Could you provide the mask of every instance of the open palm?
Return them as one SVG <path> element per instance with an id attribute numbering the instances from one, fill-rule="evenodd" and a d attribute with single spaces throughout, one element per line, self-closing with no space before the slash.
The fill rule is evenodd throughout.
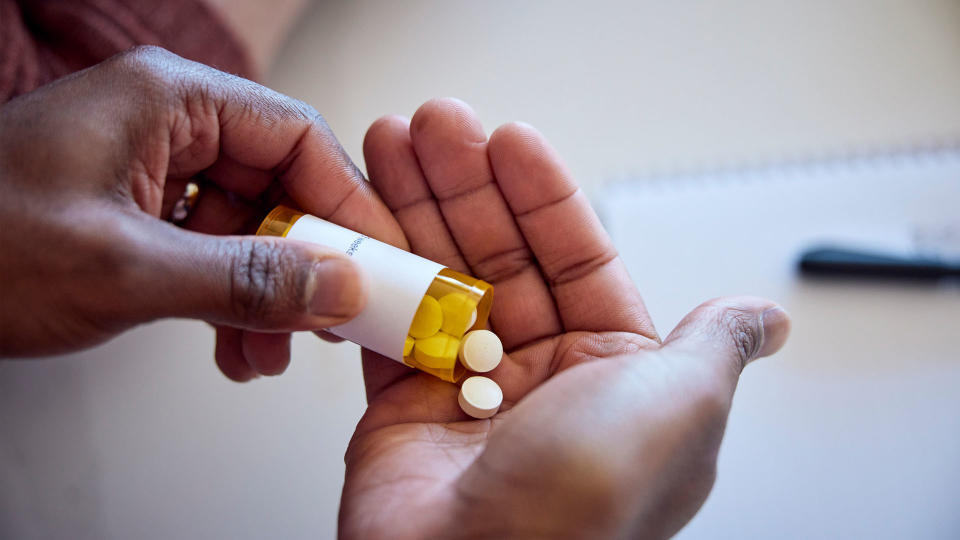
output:
<path id="1" fill-rule="evenodd" d="M 653 533 L 670 534 L 698 508 L 712 483 L 712 469 L 735 378 L 723 373 L 722 362 L 698 362 L 695 349 L 709 332 L 687 332 L 691 337 L 668 358 L 638 293 L 595 213 L 552 149 L 535 129 L 521 124 L 504 125 L 488 139 L 470 108 L 455 100 L 433 100 L 420 108 L 410 123 L 399 117 L 386 117 L 373 124 L 363 146 L 371 181 L 399 221 L 413 252 L 494 284 L 496 294 L 489 325 L 502 339 L 507 355 L 491 376 L 504 390 L 504 406 L 491 420 L 471 420 L 457 407 L 457 386 L 392 363 L 366 350 L 363 355 L 369 405 L 346 454 L 347 472 L 340 517 L 341 534 L 347 537 L 534 536 Z M 690 473 L 693 482 L 672 482 L 676 475 L 663 453 L 672 454 L 680 440 L 705 448 L 687 461 L 706 466 Z M 655 525 L 636 525 L 644 512 L 674 497 L 687 497 Z M 761 352 L 763 328 L 749 348 L 742 361 Z M 644 465 L 627 472 L 625 465 L 649 452 Z M 702 407 L 705 400 L 714 400 L 722 416 Z M 755 311 L 769 309 L 774 304 L 753 299 Z M 726 314 L 726 308 L 700 308 Z M 750 326 L 752 318 L 732 321 Z M 634 484 L 654 481 L 671 486 Z M 647 501 L 659 491 L 662 501 Z M 678 393 L 694 399 L 674 400 Z"/>

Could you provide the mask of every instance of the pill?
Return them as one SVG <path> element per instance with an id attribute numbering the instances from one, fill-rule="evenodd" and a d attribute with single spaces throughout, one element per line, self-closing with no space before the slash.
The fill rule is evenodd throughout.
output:
<path id="1" fill-rule="evenodd" d="M 461 342 L 458 356 L 463 365 L 474 372 L 483 373 L 493 370 L 499 365 L 503 355 L 503 346 L 497 335 L 488 330 L 476 330 L 468 333 Z"/>
<path id="2" fill-rule="evenodd" d="M 458 397 L 458 401 L 461 408 L 469 416 L 479 419 L 489 418 L 497 412 L 503 400 L 503 392 L 497 383 L 488 378 L 480 376 L 473 376 L 466 379 L 462 385 Z"/>
<path id="3" fill-rule="evenodd" d="M 412 352 L 414 347 L 415 342 L 414 338 L 410 337 L 411 336 L 406 336 L 403 351 L 403 356 L 405 357 L 409 356 Z"/>
<path id="4" fill-rule="evenodd" d="M 456 336 L 460 336 L 470 328 L 476 321 L 477 316 L 476 309 L 477 304 L 474 300 L 465 294 L 461 293 L 452 293 L 442 296 L 438 301 L 442 311 L 443 319 L 441 330 L 446 333 Z"/>
<path id="5" fill-rule="evenodd" d="M 456 362 L 458 349 L 460 344 L 460 340 L 443 332 L 439 332 L 434 335 L 423 339 L 417 339 L 414 348 L 414 357 L 417 362 L 426 367 L 441 369 L 448 369 L 454 366 Z"/>
<path id="6" fill-rule="evenodd" d="M 439 302 L 434 298 L 430 296 L 424 296 L 415 314 L 409 330 L 409 334 L 416 339 L 427 338 L 437 333 L 440 329 L 442 325 L 443 319 L 442 311 Z"/>

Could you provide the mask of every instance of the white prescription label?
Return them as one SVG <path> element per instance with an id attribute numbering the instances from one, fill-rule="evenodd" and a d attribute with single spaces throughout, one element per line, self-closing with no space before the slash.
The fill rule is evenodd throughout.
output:
<path id="1" fill-rule="evenodd" d="M 347 323 L 329 328 L 331 333 L 400 362 L 403 358 L 403 347 L 410 325 L 422 299 L 433 280 L 444 266 L 350 230 L 309 215 L 298 218 L 288 232 L 286 238 L 319 244 L 345 253 L 364 269 L 369 281 L 368 300 L 366 306 L 359 315 Z"/>

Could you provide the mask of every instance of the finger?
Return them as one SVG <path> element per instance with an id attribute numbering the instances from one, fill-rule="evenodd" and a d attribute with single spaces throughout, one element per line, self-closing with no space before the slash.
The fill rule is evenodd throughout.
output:
<path id="1" fill-rule="evenodd" d="M 226 326 L 214 325 L 216 332 L 215 361 L 222 373 L 228 378 L 237 382 L 245 382 L 257 377 L 256 371 L 249 365 L 243 355 L 241 339 L 242 330 Z"/>
<path id="2" fill-rule="evenodd" d="M 430 190 L 416 157 L 410 136 L 409 121 L 399 116 L 386 116 L 375 121 L 368 130 L 363 143 L 364 156 L 371 182 L 399 223 L 409 243 L 412 252 L 461 272 L 470 272 L 464 260 L 445 223 L 437 202 Z"/>
<path id="3" fill-rule="evenodd" d="M 158 108 L 130 107 L 124 122 L 133 141 L 146 130 L 151 136 L 138 139 L 152 139 L 154 126 L 159 125 L 161 141 L 156 144 L 142 144 L 131 157 L 134 176 L 132 191 L 140 206 L 157 215 L 161 204 L 151 187 L 168 176 L 179 178 L 190 177 L 219 162 L 222 166 L 214 169 L 214 180 L 225 182 L 221 187 L 250 198 L 266 187 L 264 180 L 276 176 L 300 208 L 310 213 L 390 243 L 402 242 L 402 233 L 393 218 L 344 151 L 319 113 L 304 103 L 249 81 L 182 58 L 157 47 L 141 47 L 114 58 L 96 75 L 109 78 L 118 70 L 136 75 L 143 87 L 138 103 L 157 104 Z M 224 168 L 235 172 L 250 169 L 249 174 L 237 175 L 221 174 Z M 255 171 L 268 171 L 268 176 Z"/>
<path id="4" fill-rule="evenodd" d="M 464 103 L 451 99 L 437 99 L 426 103 L 415 114 L 411 123 L 411 138 L 419 161 L 431 191 L 437 199 L 445 221 L 473 275 L 493 283 L 499 297 L 510 301 L 494 302 L 490 322 L 508 350 L 523 344 L 556 334 L 562 329 L 551 294 L 544 282 L 531 252 L 495 182 L 488 158 L 486 136 L 473 111 Z"/>
<path id="5" fill-rule="evenodd" d="M 226 153 L 220 155 L 214 163 L 203 170 L 203 176 L 225 191 L 252 202 L 258 200 L 269 187 L 276 182 L 276 178 L 272 170 L 253 167 L 243 164 Z"/>
<path id="6" fill-rule="evenodd" d="M 211 133 L 205 138 L 219 141 L 219 151 L 232 161 L 222 161 L 224 169 L 247 168 L 272 172 L 279 179 L 298 206 L 307 212 L 390 243 L 402 242 L 402 234 L 394 219 L 345 152 L 320 114 L 308 105 L 243 79 L 229 78 L 219 85 L 211 83 L 208 74 L 202 73 L 185 83 L 183 92 L 185 103 L 200 102 L 187 110 L 217 110 L 216 118 L 202 117 L 206 122 L 193 122 L 190 127 L 195 131 L 206 128 Z M 250 198 L 266 188 L 265 176 L 251 173 L 244 177 L 253 185 L 244 188 L 235 181 L 225 184 L 225 189 L 239 192 Z M 177 148 L 171 148 L 171 168 L 188 166 L 175 162 Z M 202 134 L 194 136 L 190 142 L 205 140 Z M 222 180 L 229 175 L 215 174 L 215 178 Z"/>
<path id="7" fill-rule="evenodd" d="M 343 254 L 313 244 L 271 237 L 231 236 L 210 236 L 183 230 L 138 213 L 133 224 L 117 228 L 120 236 L 117 242 L 118 256 L 130 270 L 122 275 L 113 286 L 121 291 L 128 290 L 126 306 L 133 320 L 149 320 L 171 316 L 195 318 L 246 329 L 276 331 L 315 330 L 346 322 L 360 312 L 366 301 L 366 285 L 360 269 Z"/>
<path id="8" fill-rule="evenodd" d="M 264 333 L 246 330 L 242 332 L 241 343 L 243 355 L 250 367 L 258 373 L 269 376 L 278 375 L 284 372 L 290 363 L 290 351 L 291 333 Z"/>
<path id="9" fill-rule="evenodd" d="M 531 248 L 552 290 L 565 330 L 636 332 L 655 340 L 657 335 L 640 297 L 610 239 L 582 191 L 578 187 L 556 153 L 539 132 L 527 125 L 516 123 L 501 127 L 492 135 L 489 145 L 489 158 L 500 189 L 527 242 Z"/>
<path id="10" fill-rule="evenodd" d="M 211 183 L 203 183 L 200 188 L 199 195 L 187 218 L 180 225 L 185 228 L 199 233 L 220 235 L 233 234 L 252 234 L 256 229 L 263 216 L 262 211 L 251 203 Z"/>
<path id="11" fill-rule="evenodd" d="M 791 324 L 789 316 L 783 308 L 769 300 L 753 297 L 732 297 L 714 299 L 703 304 L 686 316 L 669 335 L 663 345 L 663 351 L 687 353 L 678 357 L 697 363 L 698 368 L 712 368 L 728 384 L 726 389 L 731 396 L 737 380 L 745 365 L 757 358 L 768 356 L 778 351 L 784 344 L 789 334 Z"/>

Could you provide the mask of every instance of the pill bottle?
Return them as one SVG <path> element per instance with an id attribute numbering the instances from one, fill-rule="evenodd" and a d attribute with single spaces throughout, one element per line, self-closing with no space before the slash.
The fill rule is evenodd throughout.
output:
<path id="1" fill-rule="evenodd" d="M 331 333 L 392 359 L 450 382 L 458 382 L 466 370 L 457 359 L 460 340 L 471 330 L 485 328 L 493 300 L 493 287 L 486 282 L 452 270 L 439 264 L 308 214 L 283 206 L 278 206 L 269 213 L 258 229 L 257 235 L 276 236 L 319 244 L 343 252 L 365 270 L 369 283 L 367 304 L 360 314 L 350 321 L 327 329 Z"/>

